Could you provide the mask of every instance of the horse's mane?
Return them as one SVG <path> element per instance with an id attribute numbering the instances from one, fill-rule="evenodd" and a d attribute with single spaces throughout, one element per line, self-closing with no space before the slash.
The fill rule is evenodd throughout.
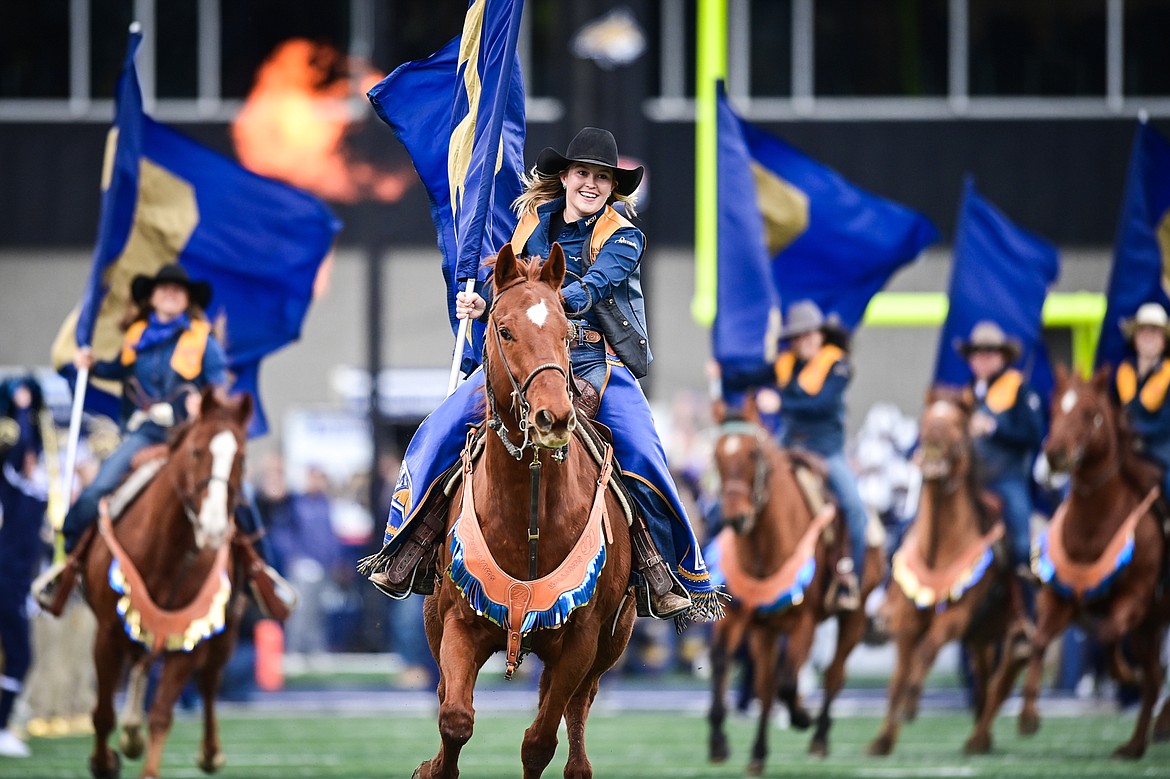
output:
<path id="1" fill-rule="evenodd" d="M 1161 475 L 1158 468 L 1154 463 L 1138 454 L 1136 444 L 1138 438 L 1127 415 L 1114 399 L 1110 393 L 1106 393 L 1106 400 L 1113 413 L 1118 446 L 1121 452 L 1120 474 L 1125 482 L 1138 491 L 1144 493 L 1156 485 L 1161 485 Z"/>

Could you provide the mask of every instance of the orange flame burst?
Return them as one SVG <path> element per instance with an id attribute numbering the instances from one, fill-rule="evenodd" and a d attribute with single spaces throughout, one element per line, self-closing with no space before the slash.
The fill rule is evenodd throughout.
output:
<path id="1" fill-rule="evenodd" d="M 254 172 L 279 179 L 308 190 L 330 201 L 351 203 L 363 200 L 398 201 L 416 179 L 408 169 L 388 170 L 372 161 L 358 159 L 346 140 L 366 122 L 371 113 L 365 109 L 355 121 L 354 105 L 365 106 L 364 93 L 382 78 L 367 65 L 349 60 L 330 46 L 301 39 L 291 39 L 280 44 L 258 70 L 252 90 L 231 128 L 237 156 L 243 165 Z"/>

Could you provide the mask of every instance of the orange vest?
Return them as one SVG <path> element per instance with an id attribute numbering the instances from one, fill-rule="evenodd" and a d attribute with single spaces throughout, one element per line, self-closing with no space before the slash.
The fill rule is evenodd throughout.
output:
<path id="1" fill-rule="evenodd" d="M 1020 388 L 1023 383 L 1023 376 L 1018 370 L 1010 369 L 1002 374 L 988 389 L 985 402 L 989 409 L 994 413 L 998 414 L 1009 409 L 1014 405 Z"/>
<path id="2" fill-rule="evenodd" d="M 833 365 L 844 357 L 844 351 L 835 345 L 825 344 L 820 350 L 803 368 L 797 378 L 799 386 L 812 396 L 819 393 L 827 376 Z M 777 382 L 781 388 L 786 387 L 791 380 L 796 360 L 796 354 L 792 351 L 786 351 L 777 358 L 774 365 Z"/>
<path id="3" fill-rule="evenodd" d="M 1148 378 L 1140 392 L 1140 402 L 1147 411 L 1153 412 L 1161 408 L 1170 385 L 1170 361 L 1163 361 L 1159 369 Z M 1133 364 L 1124 361 L 1117 370 L 1116 383 L 1119 399 L 1123 405 L 1127 404 L 1137 395 L 1137 376 Z"/>
<path id="4" fill-rule="evenodd" d="M 590 255 L 586 267 L 592 264 L 608 239 L 620 228 L 634 226 L 631 222 L 607 204 L 594 226 L 590 242 Z M 510 241 L 513 251 L 517 256 L 521 255 L 528 240 L 540 222 L 540 218 L 536 211 L 528 211 L 520 219 Z"/>
<path id="5" fill-rule="evenodd" d="M 171 368 L 186 380 L 193 380 L 199 376 L 202 370 L 202 362 L 211 329 L 211 324 L 204 320 L 193 320 L 188 328 L 182 332 L 171 356 Z M 126 332 L 121 353 L 121 363 L 127 366 L 135 362 L 137 358 L 136 346 L 147 326 L 146 320 L 139 320 L 132 324 Z"/>

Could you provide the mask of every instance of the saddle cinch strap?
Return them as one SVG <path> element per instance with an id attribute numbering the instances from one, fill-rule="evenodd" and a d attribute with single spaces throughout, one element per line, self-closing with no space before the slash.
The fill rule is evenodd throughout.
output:
<path id="1" fill-rule="evenodd" d="M 162 609 L 152 598 L 140 573 L 115 536 L 107 502 L 100 502 L 99 531 L 114 559 L 110 571 L 111 586 L 123 595 L 117 604 L 126 630 L 130 638 L 153 651 L 172 650 L 190 651 L 203 640 L 222 631 L 226 621 L 226 608 L 231 592 L 231 585 L 226 570 L 231 545 L 228 538 L 217 551 L 213 566 L 193 600 L 188 605 L 176 610 Z"/>
<path id="2" fill-rule="evenodd" d="M 543 577 L 530 581 L 516 579 L 501 569 L 493 557 L 485 539 L 474 507 L 472 465 L 466 449 L 463 454 L 464 468 L 464 489 L 461 521 L 457 525 L 464 550 L 464 566 L 480 585 L 484 594 L 489 600 L 507 607 L 507 625 L 503 626 L 507 634 L 506 660 L 507 666 L 505 677 L 510 679 L 520 661 L 524 619 L 529 613 L 546 611 L 556 606 L 562 595 L 579 587 L 588 576 L 589 569 L 603 544 L 602 533 L 604 529 L 604 542 L 613 545 L 613 535 L 604 498 L 612 467 L 612 447 L 607 447 L 589 516 L 582 532 L 569 554 L 555 570 Z"/>
<path id="3" fill-rule="evenodd" d="M 735 600 L 752 610 L 775 611 L 800 604 L 803 600 L 804 590 L 815 573 L 815 561 L 812 570 L 807 570 L 806 565 L 813 560 L 818 539 L 835 517 L 836 511 L 832 504 L 827 504 L 817 513 L 789 556 L 777 570 L 762 580 L 751 576 L 744 569 L 736 554 L 733 531 L 727 528 L 719 534 L 720 566 L 726 581 L 727 590 Z M 803 571 L 805 575 L 798 582 L 798 577 Z"/>
<path id="4" fill-rule="evenodd" d="M 1154 487 L 1136 507 L 1127 516 L 1097 559 L 1087 563 L 1075 562 L 1069 558 L 1062 539 L 1067 514 L 1068 502 L 1062 503 L 1054 515 L 1047 532 L 1047 543 L 1041 547 L 1039 555 L 1034 551 L 1033 567 L 1045 584 L 1054 580 L 1069 590 L 1078 598 L 1083 598 L 1098 588 L 1129 561 L 1122 554 L 1132 544 L 1137 523 L 1149 510 L 1160 491 L 1160 487 Z M 1052 567 L 1051 571 L 1043 571 L 1043 557 L 1045 552 Z"/>

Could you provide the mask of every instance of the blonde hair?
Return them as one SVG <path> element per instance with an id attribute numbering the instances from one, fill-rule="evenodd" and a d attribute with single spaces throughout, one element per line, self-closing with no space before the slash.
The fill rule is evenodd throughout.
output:
<path id="1" fill-rule="evenodd" d="M 560 172 L 553 174 L 540 173 L 534 165 L 530 170 L 522 174 L 521 179 L 524 189 L 511 206 L 518 217 L 529 212 L 533 212 L 540 206 L 561 196 L 563 188 L 560 178 Z M 636 218 L 636 197 L 619 194 L 614 188 L 607 201 L 607 205 L 611 205 L 616 201 L 623 202 L 626 216 Z"/>

